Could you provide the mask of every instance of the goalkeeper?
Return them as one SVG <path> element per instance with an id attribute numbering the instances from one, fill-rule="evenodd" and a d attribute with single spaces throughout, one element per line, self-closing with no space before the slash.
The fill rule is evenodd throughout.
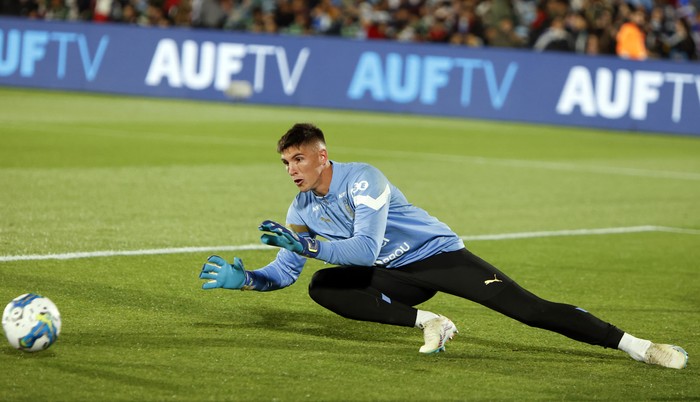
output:
<path id="1" fill-rule="evenodd" d="M 418 352 L 429 354 L 444 350 L 446 342 L 458 332 L 455 324 L 447 317 L 415 308 L 441 291 L 476 302 L 530 326 L 553 331 L 578 341 L 625 351 L 635 360 L 680 369 L 686 367 L 688 356 L 682 348 L 637 338 L 575 306 L 544 300 L 524 289 L 502 272 L 467 250 L 462 241 L 448 226 L 412 204 L 378 169 L 364 163 L 342 163 L 330 160 L 322 130 L 310 124 L 295 124 L 278 142 L 277 149 L 288 173 L 299 191 L 287 212 L 286 226 L 268 220 L 261 223 L 262 242 L 280 248 L 275 260 L 261 269 L 245 270 L 242 261 L 236 257 L 231 265 L 218 256 L 209 257 L 200 274 L 204 289 L 219 288 L 270 291 L 290 286 L 297 280 L 308 257 L 318 259 L 336 266 L 319 270 L 313 275 L 309 287 L 310 297 L 320 305 L 346 318 L 422 329 L 424 341 Z M 327 241 L 317 241 L 316 236 L 324 237 Z"/>

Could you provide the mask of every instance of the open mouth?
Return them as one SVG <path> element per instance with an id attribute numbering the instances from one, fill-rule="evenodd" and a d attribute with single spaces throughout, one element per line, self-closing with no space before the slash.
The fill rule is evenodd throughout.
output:
<path id="1" fill-rule="evenodd" d="M 295 185 L 299 186 L 303 183 L 303 179 L 294 179 L 294 181 Z"/>

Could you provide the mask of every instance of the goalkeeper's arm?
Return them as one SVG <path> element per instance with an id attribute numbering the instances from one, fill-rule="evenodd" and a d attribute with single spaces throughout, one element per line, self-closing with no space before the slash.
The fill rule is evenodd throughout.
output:
<path id="1" fill-rule="evenodd" d="M 201 286 L 205 289 L 223 288 L 230 289 L 267 291 L 279 289 L 289 286 L 296 281 L 303 268 L 306 259 L 286 250 L 280 250 L 276 259 L 266 266 L 257 270 L 251 271 L 245 270 L 241 259 L 235 257 L 232 265 L 219 256 L 211 256 L 203 266 L 199 278 L 209 280 Z"/>
<path id="2" fill-rule="evenodd" d="M 307 259 L 285 249 L 281 249 L 277 254 L 277 258 L 265 267 L 251 271 L 246 271 L 251 280 L 250 286 L 245 289 L 263 291 L 270 291 L 288 287 L 297 281 Z"/>

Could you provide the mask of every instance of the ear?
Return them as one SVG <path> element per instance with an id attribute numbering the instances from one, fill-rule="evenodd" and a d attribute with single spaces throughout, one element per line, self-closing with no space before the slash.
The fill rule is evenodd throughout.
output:
<path id="1" fill-rule="evenodd" d="M 321 148 L 319 151 L 319 159 L 321 163 L 322 164 L 326 164 L 328 161 L 328 156 L 327 151 L 325 148 Z"/>

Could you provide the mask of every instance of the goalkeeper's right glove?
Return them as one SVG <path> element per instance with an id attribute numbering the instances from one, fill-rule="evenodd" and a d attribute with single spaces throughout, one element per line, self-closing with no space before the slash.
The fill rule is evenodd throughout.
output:
<path id="1" fill-rule="evenodd" d="M 225 288 L 228 289 L 241 289 L 245 288 L 251 284 L 252 280 L 249 274 L 245 270 L 241 259 L 235 256 L 233 265 L 229 264 L 226 260 L 218 256 L 214 255 L 208 258 L 206 263 L 203 266 L 199 278 L 210 280 L 202 285 L 203 289 Z"/>

